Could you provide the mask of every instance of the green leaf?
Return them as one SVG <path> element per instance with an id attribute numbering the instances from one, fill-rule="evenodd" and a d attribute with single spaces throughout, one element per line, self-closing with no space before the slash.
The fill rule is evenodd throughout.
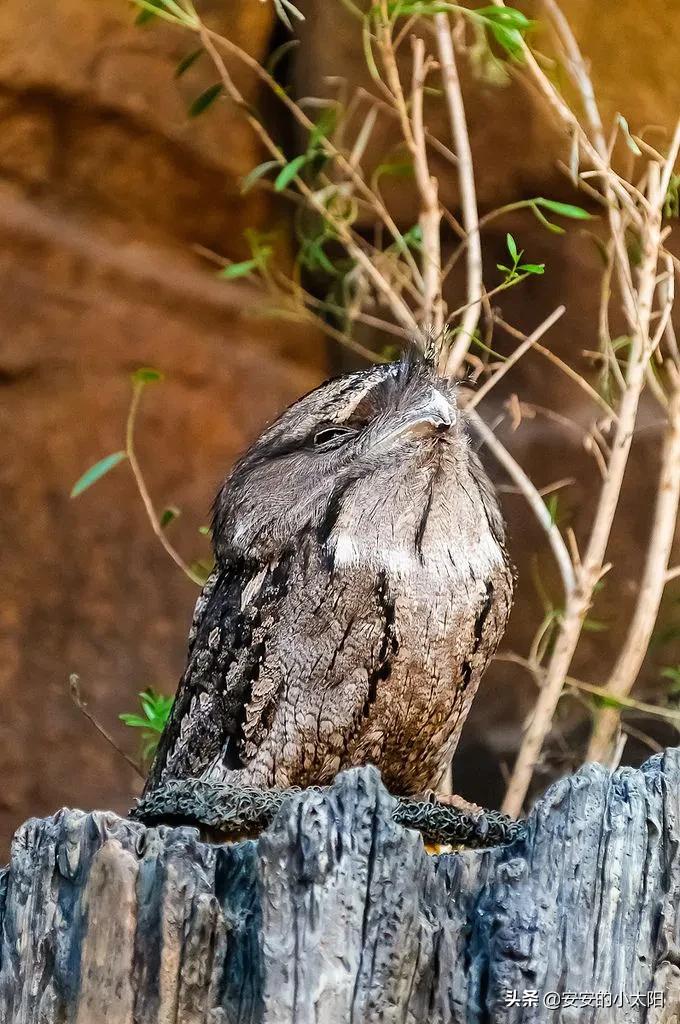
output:
<path id="1" fill-rule="evenodd" d="M 76 498 L 121 462 L 127 458 L 126 452 L 121 450 L 114 453 L 102 459 L 87 470 L 74 485 L 70 493 L 71 498 Z"/>
<path id="2" fill-rule="evenodd" d="M 169 718 L 175 698 L 157 693 L 153 689 L 149 688 L 138 695 L 143 715 L 135 713 L 124 713 L 119 715 L 119 719 L 130 727 L 145 730 L 143 737 L 147 744 L 146 753 L 149 747 L 154 748 Z"/>
<path id="3" fill-rule="evenodd" d="M 118 716 L 120 720 L 130 727 L 139 728 L 148 728 L 148 720 L 136 714 L 128 713 L 123 713 Z"/>
<path id="4" fill-rule="evenodd" d="M 517 267 L 518 271 L 529 274 L 540 275 L 544 274 L 545 268 L 545 263 L 539 264 L 521 264 Z"/>
<path id="5" fill-rule="evenodd" d="M 168 526 L 181 515 L 181 510 L 175 506 L 169 506 L 163 510 L 159 520 L 161 528 L 164 529 Z"/>
<path id="6" fill-rule="evenodd" d="M 273 252 L 272 246 L 261 246 L 258 250 L 257 255 L 250 259 L 236 263 L 232 263 L 219 272 L 218 276 L 227 280 L 233 280 L 247 276 L 257 269 L 262 269 Z"/>
<path id="7" fill-rule="evenodd" d="M 671 680 L 671 684 L 667 688 L 667 693 L 672 696 L 680 695 L 680 666 L 670 667 L 663 668 L 660 674 L 664 678 Z"/>
<path id="8" fill-rule="evenodd" d="M 331 106 L 326 108 L 322 113 L 312 129 L 311 128 L 308 149 L 308 154 L 318 148 L 320 143 L 331 135 L 335 130 L 337 123 L 338 112 L 336 106 Z"/>
<path id="9" fill-rule="evenodd" d="M 276 167 L 280 167 L 280 161 L 272 159 L 261 163 L 245 176 L 241 181 L 240 190 L 242 195 L 247 193 L 254 185 L 260 179 L 271 170 Z"/>
<path id="10" fill-rule="evenodd" d="M 247 229 L 243 232 L 250 249 L 252 257 L 257 260 L 261 270 L 266 269 L 268 263 L 280 242 L 280 235 L 277 231 L 261 232 L 254 229 Z"/>
<path id="11" fill-rule="evenodd" d="M 671 174 L 668 188 L 664 202 L 663 215 L 666 219 L 677 218 L 680 214 L 680 175 L 676 174 Z"/>
<path id="12" fill-rule="evenodd" d="M 545 502 L 546 506 L 549 512 L 551 525 L 557 525 L 558 508 L 559 500 L 557 495 L 553 493 Z"/>
<path id="13" fill-rule="evenodd" d="M 142 748 L 142 755 L 145 761 L 151 757 L 157 748 L 160 737 L 166 725 L 173 706 L 174 698 L 158 694 L 150 688 L 139 694 L 143 715 L 125 713 L 118 716 L 127 726 L 141 730 Z"/>
<path id="14" fill-rule="evenodd" d="M 320 242 L 313 242 L 308 246 L 307 255 L 310 262 L 310 266 L 317 266 L 329 274 L 336 274 L 336 269 L 324 250 Z"/>
<path id="15" fill-rule="evenodd" d="M 220 83 L 216 83 L 209 87 L 195 99 L 189 108 L 188 112 L 188 116 L 193 118 L 201 114 L 211 106 L 223 92 L 223 85 Z"/>
<path id="16" fill-rule="evenodd" d="M 212 532 L 211 527 L 205 525 L 199 526 L 198 532 L 202 535 L 206 536 L 210 536 Z"/>
<path id="17" fill-rule="evenodd" d="M 489 27 L 492 35 L 500 47 L 511 56 L 516 57 L 522 55 L 522 48 L 523 38 L 522 34 L 519 30 L 506 28 L 501 25 L 491 23 Z"/>
<path id="18" fill-rule="evenodd" d="M 131 376 L 133 384 L 142 384 L 157 383 L 164 380 L 164 376 L 162 372 L 152 367 L 141 367 L 135 371 Z"/>
<path id="19" fill-rule="evenodd" d="M 507 233 L 506 238 L 506 242 L 507 248 L 513 260 L 517 262 L 518 256 L 518 252 L 515 240 L 513 236 L 509 233 Z"/>
<path id="20" fill-rule="evenodd" d="M 134 24 L 137 26 L 142 26 L 152 21 L 156 18 L 156 14 L 150 10 L 142 8 L 137 15 Z"/>
<path id="21" fill-rule="evenodd" d="M 564 203 L 540 197 L 534 200 L 535 204 L 554 213 L 570 219 L 584 220 L 588 220 L 592 219 L 592 215 L 584 209 L 576 205 Z"/>
<path id="22" fill-rule="evenodd" d="M 607 631 L 610 625 L 604 622 L 589 618 L 587 618 L 583 621 L 583 625 L 582 627 L 585 632 L 593 632 L 595 633 Z"/>
<path id="23" fill-rule="evenodd" d="M 157 17 L 173 24 L 183 23 L 186 19 L 186 15 L 182 11 L 182 17 L 178 17 L 162 6 L 162 0 L 158 0 L 158 3 L 154 3 L 149 0 L 133 0 L 136 5 L 153 17 Z"/>
<path id="24" fill-rule="evenodd" d="M 637 156 L 642 156 L 642 152 L 639 146 L 632 136 L 630 132 L 628 123 L 626 119 L 623 115 L 619 114 L 617 116 L 617 121 L 623 132 L 626 144 L 631 151 Z"/>
<path id="25" fill-rule="evenodd" d="M 274 182 L 274 189 L 278 192 L 284 190 L 298 174 L 309 158 L 307 154 L 302 154 L 291 161 L 282 168 Z"/>
<path id="26" fill-rule="evenodd" d="M 241 262 L 231 264 L 220 271 L 218 275 L 222 279 L 233 280 L 247 276 L 259 267 L 259 259 L 253 258 Z"/>
<path id="27" fill-rule="evenodd" d="M 524 35 L 534 23 L 521 12 L 513 8 L 490 6 L 467 12 L 472 19 L 481 21 L 501 48 L 514 58 L 520 58 L 522 54 Z"/>
<path id="28" fill-rule="evenodd" d="M 507 7 L 487 6 L 487 7 L 475 9 L 472 13 L 496 24 L 502 25 L 507 28 L 526 31 L 533 26 L 533 22 L 525 15 L 520 11 L 511 7 Z"/>
<path id="29" fill-rule="evenodd" d="M 186 55 L 178 64 L 175 70 L 174 75 L 175 79 L 179 79 L 198 59 L 204 52 L 203 48 L 200 47 Z"/>
<path id="30" fill-rule="evenodd" d="M 628 709 L 628 704 L 621 701 L 615 697 L 596 694 L 591 695 L 592 702 L 596 707 L 601 709 L 610 708 L 624 710 Z"/>
<path id="31" fill-rule="evenodd" d="M 378 166 L 375 171 L 373 177 L 375 183 L 383 176 L 389 176 L 399 178 L 408 178 L 413 177 L 414 173 L 413 163 L 408 161 L 402 161 L 404 162 L 385 163 Z"/>
<path id="32" fill-rule="evenodd" d="M 199 577 L 204 585 L 207 581 L 212 571 L 213 566 L 201 560 L 192 563 L 190 567 L 195 576 Z"/>
<path id="33" fill-rule="evenodd" d="M 419 252 L 422 248 L 423 238 L 421 225 L 415 225 L 402 235 L 402 241 L 409 247 Z"/>

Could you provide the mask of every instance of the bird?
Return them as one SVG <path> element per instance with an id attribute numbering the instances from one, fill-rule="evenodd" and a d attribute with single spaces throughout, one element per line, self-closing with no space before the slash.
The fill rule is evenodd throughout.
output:
<path id="1" fill-rule="evenodd" d="M 513 572 L 507 551 L 503 518 L 492 485 L 474 449 L 458 399 L 457 385 L 438 375 L 433 358 L 412 351 L 395 362 L 380 364 L 330 379 L 289 406 L 237 461 L 215 498 L 212 526 L 215 566 L 197 602 L 189 637 L 188 661 L 146 782 L 145 795 L 170 779 L 195 779 L 227 785 L 271 789 L 329 784 L 341 769 L 369 764 L 376 765 L 389 792 L 409 797 L 432 792 L 442 785 L 482 674 L 504 633 L 512 602 Z"/>

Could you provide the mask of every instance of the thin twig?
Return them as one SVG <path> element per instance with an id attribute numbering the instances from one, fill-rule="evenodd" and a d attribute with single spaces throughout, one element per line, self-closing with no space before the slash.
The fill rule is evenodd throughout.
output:
<path id="1" fill-rule="evenodd" d="M 677 725 L 680 721 L 680 712 L 631 698 L 622 696 L 619 702 L 623 708 L 642 714 L 672 722 Z M 512 652 L 500 652 L 495 655 L 494 660 L 519 665 L 532 674 L 540 686 L 544 685 L 545 672 L 540 665 Z M 586 682 L 572 676 L 567 676 L 565 681 L 568 686 L 580 691 L 606 700 L 610 694 L 606 687 Z"/>
<path id="2" fill-rule="evenodd" d="M 561 318 L 565 311 L 565 306 L 561 305 L 554 310 L 513 352 L 504 362 L 501 366 L 474 395 L 466 405 L 466 411 L 473 409 L 485 398 L 498 382 L 527 351 Z"/>
<path id="3" fill-rule="evenodd" d="M 431 132 L 428 128 L 425 128 L 425 134 L 428 145 L 444 158 L 455 166 L 458 166 L 458 160 L 455 154 L 435 136 Z M 393 118 L 398 118 L 399 114 L 387 100 L 377 97 L 364 87 L 360 86 L 357 91 L 357 95 L 362 97 L 369 101 L 382 111 Z"/>
<path id="4" fill-rule="evenodd" d="M 394 239 L 400 246 L 400 250 L 415 277 L 419 282 L 420 273 L 416 263 L 404 242 L 403 237 L 389 211 L 378 195 L 367 185 L 359 169 L 352 165 L 351 161 L 324 136 L 320 136 L 318 143 L 321 148 L 349 178 L 353 186 L 365 199 L 379 216 Z M 303 109 L 282 90 L 276 81 L 258 61 L 230 39 L 211 30 L 201 23 L 198 30 L 205 47 L 205 36 L 209 37 L 212 43 L 222 47 L 243 62 L 258 77 L 267 85 L 272 92 L 285 106 L 301 127 L 310 132 L 315 128 L 314 122 L 306 115 Z"/>
<path id="5" fill-rule="evenodd" d="M 361 267 L 378 292 L 382 295 L 397 320 L 406 331 L 413 333 L 417 331 L 417 323 L 409 307 L 375 265 L 369 256 L 355 240 L 349 228 L 342 219 L 332 217 L 327 208 L 312 189 L 298 175 L 295 179 L 297 187 L 313 209 L 332 224 L 334 230 L 347 249 L 348 253 Z M 213 42 L 214 34 L 200 22 L 197 30 L 206 51 L 212 59 L 227 93 L 238 106 L 271 155 L 280 162 L 282 167 L 286 162 L 285 155 L 273 140 L 260 121 L 252 115 L 246 102 L 233 80 L 220 53 Z M 226 41 L 221 37 L 216 35 L 217 40 Z"/>
<path id="6" fill-rule="evenodd" d="M 550 350 L 535 341 L 533 345 L 534 350 L 542 355 L 575 383 L 613 420 L 617 420 L 617 414 L 607 402 L 588 382 L 585 378 Z M 502 318 L 496 315 L 495 322 L 510 334 L 521 341 L 525 336 L 521 331 L 514 327 Z"/>
<path id="7" fill-rule="evenodd" d="M 413 37 L 413 61 L 410 111 L 403 89 L 392 39 L 392 28 L 385 0 L 381 6 L 381 18 L 378 28 L 378 40 L 390 94 L 399 117 L 402 134 L 413 160 L 415 180 L 420 199 L 419 223 L 422 234 L 422 271 L 419 283 L 422 287 L 422 324 L 425 329 L 432 328 L 437 335 L 443 327 L 443 311 L 440 287 L 441 277 L 440 224 L 441 219 L 436 180 L 430 176 L 424 133 L 423 100 L 427 71 L 424 39 Z"/>
<path id="8" fill-rule="evenodd" d="M 412 133 L 411 138 L 415 177 L 421 200 L 419 219 L 423 243 L 423 325 L 431 327 L 436 337 L 442 331 L 444 320 L 444 310 L 441 289 L 441 245 L 440 241 L 441 219 L 437 180 L 430 174 L 424 130 L 423 105 L 424 89 L 427 72 L 425 60 L 425 45 L 421 36 L 412 39 L 413 51 L 412 95 L 411 100 Z"/>
<path id="9" fill-rule="evenodd" d="M 466 258 L 466 291 L 468 304 L 454 342 L 447 351 L 442 352 L 440 372 L 450 378 L 455 376 L 462 364 L 478 325 L 481 309 L 483 285 L 482 257 L 473 163 L 462 95 L 453 45 L 450 20 L 447 13 L 438 13 L 433 17 L 438 46 L 441 72 L 454 146 L 458 159 L 458 175 L 463 224 L 467 235 Z"/>
<path id="10" fill-rule="evenodd" d="M 550 512 L 543 499 L 525 472 L 496 437 L 493 432 L 473 409 L 467 414 L 473 427 L 496 460 L 505 470 L 520 490 L 545 533 L 560 571 L 566 598 L 573 592 L 576 582 L 571 558 L 558 528 L 551 517 Z"/>
<path id="11" fill-rule="evenodd" d="M 144 387 L 143 383 L 135 382 L 133 386 L 133 393 L 127 420 L 126 433 L 126 453 L 131 468 L 150 523 L 155 534 L 170 557 L 192 582 L 202 587 L 205 581 L 191 569 L 169 541 L 156 513 L 137 458 L 134 446 L 134 428 L 140 400 Z"/>
<path id="12" fill-rule="evenodd" d="M 140 767 L 126 752 L 121 749 L 113 738 L 108 732 L 97 720 L 89 710 L 87 704 L 83 699 L 80 690 L 80 680 L 78 674 L 72 673 L 69 677 L 70 696 L 74 703 L 82 713 L 100 734 L 140 777 L 144 779 L 145 775 Z"/>
<path id="13" fill-rule="evenodd" d="M 668 562 L 674 537 L 680 496 L 680 387 L 676 373 L 676 384 L 668 409 L 669 422 L 663 450 L 655 510 L 650 529 L 650 540 L 634 613 L 614 668 L 606 683 L 606 692 L 619 702 L 630 693 L 640 671 L 656 621 L 665 586 Z M 618 724 L 619 716 L 615 708 L 607 707 L 597 713 L 586 759 L 594 761 L 607 761 Z"/>

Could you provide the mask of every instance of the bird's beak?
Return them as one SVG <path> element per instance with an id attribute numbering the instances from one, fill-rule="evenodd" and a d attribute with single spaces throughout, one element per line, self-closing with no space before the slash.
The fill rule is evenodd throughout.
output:
<path id="1" fill-rule="evenodd" d="M 394 425 L 387 435 L 382 439 L 382 443 L 389 443 L 402 436 L 417 437 L 448 433 L 456 422 L 456 410 L 438 389 L 433 388 L 427 402 L 416 409 L 409 410 L 398 424 Z"/>

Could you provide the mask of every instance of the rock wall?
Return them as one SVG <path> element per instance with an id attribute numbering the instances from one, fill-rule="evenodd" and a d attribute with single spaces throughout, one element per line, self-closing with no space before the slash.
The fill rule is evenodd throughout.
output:
<path id="1" fill-rule="evenodd" d="M 182 668 L 187 628 L 196 591 L 164 553 L 149 527 L 129 471 L 124 464 L 75 502 L 68 497 L 72 484 L 90 464 L 121 447 L 130 391 L 129 373 L 142 364 L 162 369 L 167 380 L 145 395 L 138 428 L 140 458 L 157 508 L 175 503 L 184 513 L 172 527 L 172 539 L 188 560 L 208 554 L 208 544 L 197 528 L 208 521 L 211 498 L 234 457 L 275 413 L 320 379 L 326 358 L 317 335 L 254 314 L 260 299 L 245 285 L 220 282 L 192 248 L 201 244 L 236 259 L 244 254 L 242 231 L 248 225 L 266 227 L 282 215 L 262 193 L 241 197 L 238 178 L 261 159 L 255 140 L 226 102 L 218 102 L 207 117 L 187 120 L 188 103 L 215 79 L 206 61 L 175 82 L 174 65 L 193 45 L 189 38 L 162 23 L 136 28 L 131 7 L 122 0 L 38 0 L 30 4 L 9 0 L 0 7 L 0 542 L 0 773 L 7 783 L 0 794 L 0 861 L 13 830 L 27 817 L 72 802 L 125 810 L 136 787 L 135 775 L 71 704 L 67 675 L 77 671 L 91 708 L 133 755 L 138 741 L 117 721 L 118 712 L 134 709 L 137 691 L 149 685 L 171 693 Z M 212 4 L 212 20 L 259 57 L 266 53 L 274 19 L 269 4 L 221 2 Z M 241 86 L 257 101 L 254 82 L 243 79 Z"/>

